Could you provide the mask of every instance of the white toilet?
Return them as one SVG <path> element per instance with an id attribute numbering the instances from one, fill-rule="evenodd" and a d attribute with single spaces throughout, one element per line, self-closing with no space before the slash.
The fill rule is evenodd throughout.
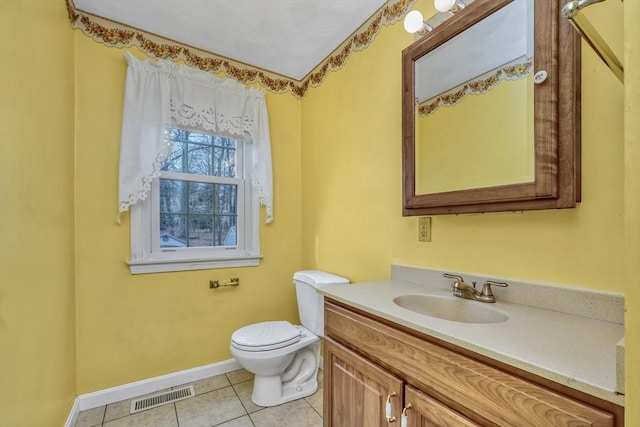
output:
<path id="1" fill-rule="evenodd" d="M 323 296 L 317 293 L 316 289 L 329 285 L 350 283 L 347 279 L 325 272 L 313 270 L 295 272 L 293 279 L 296 289 L 299 316 L 303 326 L 295 326 L 286 321 L 273 321 L 257 323 L 240 328 L 232 334 L 230 349 L 235 360 L 246 370 L 255 374 L 252 396 L 252 401 L 259 406 L 273 406 L 314 394 L 318 387 L 317 376 L 320 359 L 320 339 L 324 331 Z"/>

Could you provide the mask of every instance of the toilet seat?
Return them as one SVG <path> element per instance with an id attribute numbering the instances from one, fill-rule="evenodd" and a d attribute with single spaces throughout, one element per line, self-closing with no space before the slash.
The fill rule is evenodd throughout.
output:
<path id="1" fill-rule="evenodd" d="M 300 340 L 301 336 L 301 330 L 287 321 L 270 321 L 252 324 L 239 329 L 232 334 L 232 346 L 240 350 L 258 352 L 279 349 L 294 344 Z"/>

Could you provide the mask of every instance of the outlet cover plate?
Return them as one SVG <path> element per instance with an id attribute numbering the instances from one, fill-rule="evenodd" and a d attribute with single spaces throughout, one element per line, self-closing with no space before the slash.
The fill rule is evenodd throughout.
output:
<path id="1" fill-rule="evenodd" d="M 431 217 L 419 217 L 418 224 L 418 242 L 431 242 Z"/>

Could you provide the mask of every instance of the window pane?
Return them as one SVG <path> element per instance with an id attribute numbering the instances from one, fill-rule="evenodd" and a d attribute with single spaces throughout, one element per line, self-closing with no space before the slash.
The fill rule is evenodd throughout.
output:
<path id="1" fill-rule="evenodd" d="M 212 175 L 211 170 L 212 148 L 210 145 L 188 144 L 188 162 L 187 173 L 190 173 L 204 175 Z"/>
<path id="2" fill-rule="evenodd" d="M 195 182 L 190 182 L 188 187 L 189 189 L 189 213 L 204 213 L 213 214 L 213 206 L 214 202 L 213 198 L 214 184 Z"/>
<path id="3" fill-rule="evenodd" d="M 211 145 L 212 143 L 213 136 L 211 135 L 194 132 L 188 132 L 188 140 L 189 142 L 202 144 Z"/>
<path id="4" fill-rule="evenodd" d="M 228 215 L 218 216 L 215 217 L 215 246 L 237 246 L 237 216 L 233 215 L 233 216 Z"/>
<path id="5" fill-rule="evenodd" d="M 160 178 L 160 248 L 186 247 L 237 246 L 237 198 L 238 192 L 237 185 L 208 183 L 167 179 Z"/>
<path id="6" fill-rule="evenodd" d="M 160 213 L 187 213 L 186 196 L 186 182 L 178 180 L 160 179 Z"/>
<path id="7" fill-rule="evenodd" d="M 193 215 L 189 217 L 189 234 L 188 245 L 191 247 L 213 246 L 213 215 Z"/>
<path id="8" fill-rule="evenodd" d="M 215 184 L 215 214 L 237 214 L 237 186 L 229 184 Z"/>
<path id="9" fill-rule="evenodd" d="M 171 150 L 168 156 L 162 164 L 161 168 L 163 171 L 178 172 L 184 172 L 184 152 L 185 146 L 184 142 L 187 138 L 186 131 L 179 129 L 171 129 L 170 135 L 171 139 Z"/>
<path id="10" fill-rule="evenodd" d="M 161 169 L 165 171 L 190 173 L 194 174 L 236 178 L 237 152 L 237 142 L 233 139 L 174 128 L 169 131 L 171 142 L 170 154 L 164 162 Z"/>
<path id="11" fill-rule="evenodd" d="M 160 248 L 187 247 L 186 230 L 186 215 L 160 214 Z"/>
<path id="12" fill-rule="evenodd" d="M 236 148 L 236 141 L 231 139 L 218 137 L 214 137 L 214 161 L 213 165 L 214 169 L 213 173 L 215 176 L 228 177 L 236 177 L 236 165 L 237 161 L 236 156 L 237 151 Z"/>

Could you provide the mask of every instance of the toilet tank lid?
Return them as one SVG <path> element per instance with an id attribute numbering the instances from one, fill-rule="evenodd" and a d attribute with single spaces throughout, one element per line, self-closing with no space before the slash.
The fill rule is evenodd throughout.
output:
<path id="1" fill-rule="evenodd" d="M 330 285 L 339 284 L 348 284 L 349 280 L 343 277 L 330 273 L 322 271 L 316 270 L 305 270 L 294 273 L 294 281 L 300 281 L 308 284 L 317 288 L 319 288 Z"/>

